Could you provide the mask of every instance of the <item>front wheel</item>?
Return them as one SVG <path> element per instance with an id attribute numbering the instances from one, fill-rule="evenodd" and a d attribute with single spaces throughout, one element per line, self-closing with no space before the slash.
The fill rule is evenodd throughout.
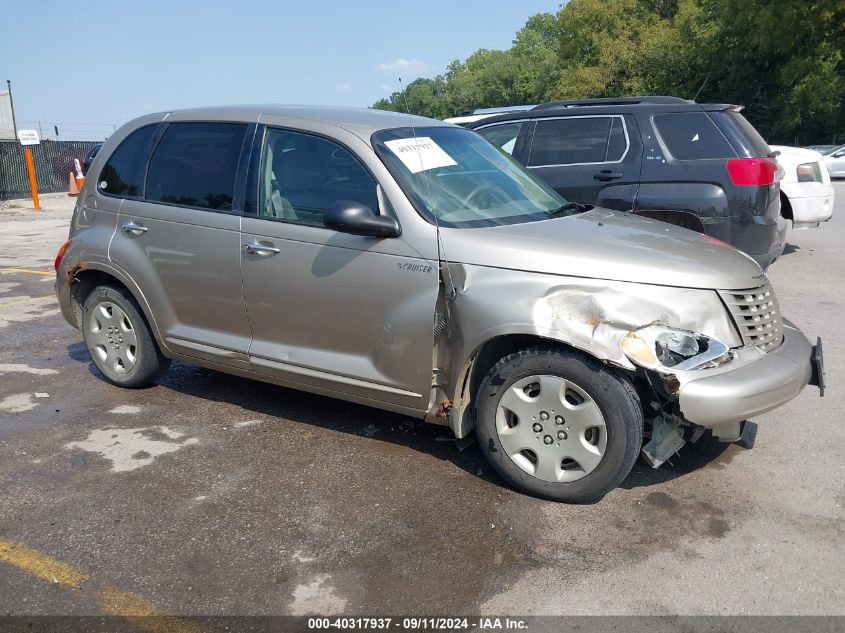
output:
<path id="1" fill-rule="evenodd" d="M 536 496 L 564 502 L 584 502 L 600 498 L 616 486 L 629 474 L 642 445 L 643 415 L 639 400 L 631 384 L 622 376 L 588 356 L 574 351 L 540 348 L 519 351 L 503 359 L 492 368 L 479 387 L 476 400 L 478 439 L 486 458 L 500 475 L 513 486 Z"/>

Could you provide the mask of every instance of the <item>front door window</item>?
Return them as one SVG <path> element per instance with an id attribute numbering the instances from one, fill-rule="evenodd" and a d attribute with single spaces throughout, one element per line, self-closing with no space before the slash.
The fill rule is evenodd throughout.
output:
<path id="1" fill-rule="evenodd" d="M 324 211 L 333 203 L 339 200 L 350 200 L 361 203 L 378 212 L 378 206 L 375 180 L 356 157 L 348 150 L 337 143 L 315 135 L 272 128 L 267 131 L 260 171 L 258 212 L 260 217 L 322 227 Z"/>

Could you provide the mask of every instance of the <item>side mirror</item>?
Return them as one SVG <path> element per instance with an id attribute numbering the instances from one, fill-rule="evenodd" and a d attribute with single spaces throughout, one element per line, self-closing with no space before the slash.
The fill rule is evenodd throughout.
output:
<path id="1" fill-rule="evenodd" d="M 837 151 L 839 152 L 835 152 L 832 156 L 835 158 L 843 158 L 841 157 L 845 156 L 845 151 Z"/>
<path id="2" fill-rule="evenodd" d="M 341 232 L 357 235 L 387 238 L 398 237 L 401 233 L 401 229 L 398 223 L 394 218 L 383 215 L 377 215 L 367 206 L 358 202 L 347 200 L 339 200 L 331 204 L 325 211 L 323 219 L 326 227 Z"/>

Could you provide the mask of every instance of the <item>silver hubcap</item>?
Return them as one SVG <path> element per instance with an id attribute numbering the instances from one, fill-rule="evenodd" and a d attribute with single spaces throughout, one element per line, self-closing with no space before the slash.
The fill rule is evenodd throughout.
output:
<path id="1" fill-rule="evenodd" d="M 496 413 L 496 428 L 501 445 L 510 458 L 520 469 L 537 478 L 551 482 L 571 482 L 586 476 L 598 466 L 605 453 L 607 442 L 606 424 L 600 409 L 590 395 L 576 384 L 561 377 L 550 375 L 534 375 L 517 381 L 502 394 Z"/>
<path id="2" fill-rule="evenodd" d="M 128 317 L 121 308 L 110 302 L 101 302 L 93 309 L 88 323 L 90 346 L 92 354 L 104 366 L 115 373 L 121 374 L 129 372 L 136 362 L 136 349 L 137 341 L 135 331 Z"/>

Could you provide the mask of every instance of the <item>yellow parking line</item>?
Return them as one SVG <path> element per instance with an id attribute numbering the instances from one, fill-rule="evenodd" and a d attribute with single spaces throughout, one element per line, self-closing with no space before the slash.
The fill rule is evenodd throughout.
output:
<path id="1" fill-rule="evenodd" d="M 207 633 L 207 629 L 184 619 L 170 615 L 152 602 L 134 593 L 122 590 L 110 584 L 101 584 L 95 592 L 97 603 L 102 611 L 107 614 L 120 617 L 136 627 L 158 633 Z M 77 589 L 87 581 L 96 582 L 86 573 L 72 566 L 15 541 L 0 538 L 0 560 L 36 577 L 56 585 Z"/>
<path id="2" fill-rule="evenodd" d="M 23 299 L 17 301 L 13 301 L 6 303 L 0 303 L 0 309 L 31 302 L 43 301 L 48 300 L 57 300 L 56 295 L 46 295 L 48 296 L 35 297 L 31 297 Z"/>
<path id="3" fill-rule="evenodd" d="M 54 276 L 56 272 L 22 268 L 0 268 L 0 272 L 18 272 L 39 275 L 50 276 Z"/>
<path id="4" fill-rule="evenodd" d="M 73 588 L 77 588 L 90 577 L 86 574 L 68 565 L 17 542 L 3 539 L 0 543 L 0 561 L 8 563 L 41 579 L 56 584 Z"/>
<path id="5" fill-rule="evenodd" d="M 110 585 L 105 585 L 96 592 L 97 601 L 102 610 L 109 614 L 121 616 L 134 626 L 158 633 L 207 633 L 207 629 L 185 620 L 173 616 L 169 616 L 156 605 L 145 598 Z"/>

